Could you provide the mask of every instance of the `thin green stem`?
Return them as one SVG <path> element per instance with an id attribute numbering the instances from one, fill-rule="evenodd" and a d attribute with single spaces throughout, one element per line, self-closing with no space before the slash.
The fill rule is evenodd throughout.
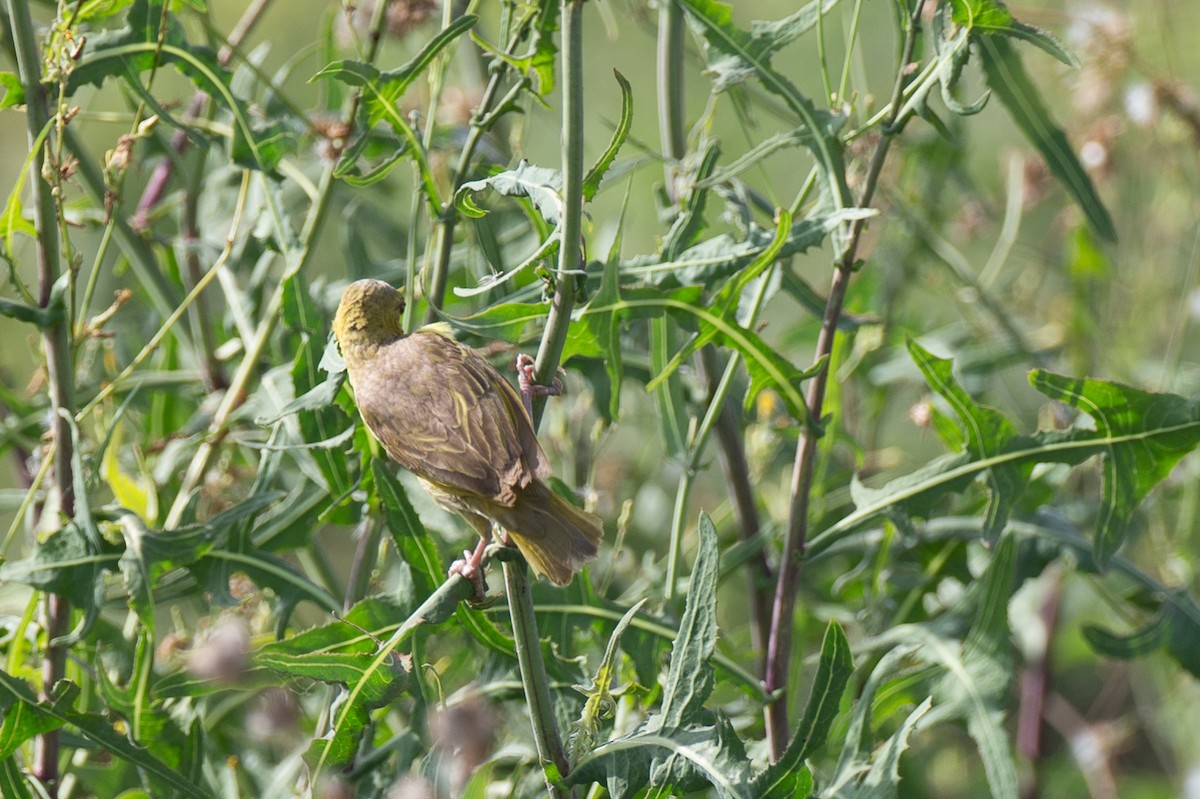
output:
<path id="1" fill-rule="evenodd" d="M 836 98 L 839 104 L 845 103 L 851 65 L 858 39 L 858 33 L 862 12 L 862 0 L 856 0 L 852 16 L 851 28 L 847 38 L 847 51 L 843 63 L 843 67 Z"/>
<path id="2" fill-rule="evenodd" d="M 102 402 L 119 389 L 147 357 L 154 352 L 178 321 L 214 278 L 219 274 L 230 255 L 240 223 L 248 188 L 249 170 L 243 173 L 243 182 L 234 211 L 232 222 L 223 251 L 208 272 L 197 281 L 189 293 L 164 321 L 158 330 L 123 370 L 106 384 L 100 392 L 79 411 L 75 418 L 77 423 L 83 420 Z"/>
<path id="3" fill-rule="evenodd" d="M 520 675 L 530 713 L 538 756 L 543 763 L 553 763 L 561 776 L 568 774 L 569 766 L 558 729 L 551 698 L 533 605 L 533 599 L 526 565 L 522 562 L 505 562 L 503 569 Z M 550 797 L 561 798 L 565 793 L 552 782 L 547 779 L 547 792 Z"/>
<path id="4" fill-rule="evenodd" d="M 657 51 L 657 77 L 660 144 L 664 158 L 664 175 L 667 193 L 673 202 L 677 201 L 675 182 L 679 160 L 683 158 L 687 145 L 684 118 L 684 38 L 685 28 L 683 11 L 677 0 L 664 0 L 660 3 Z"/>
<path id="5" fill-rule="evenodd" d="M 562 7 L 562 52 L 563 102 L 562 127 L 563 216 L 560 224 L 561 236 L 555 289 L 545 328 L 536 358 L 534 376 L 537 383 L 549 385 L 557 371 L 565 343 L 577 290 L 575 275 L 581 266 L 582 242 L 582 211 L 584 168 L 583 73 L 582 0 L 564 0 Z M 544 407 L 544 396 L 534 403 L 534 421 L 536 426 Z"/>
<path id="6" fill-rule="evenodd" d="M 466 140 L 459 154 L 451 179 L 451 190 L 447 192 L 446 201 L 437 223 L 432 255 L 432 265 L 426 297 L 428 302 L 427 324 L 438 320 L 448 282 L 450 262 L 458 216 L 454 207 L 454 198 L 462 184 L 466 181 L 476 150 L 484 135 L 490 131 L 502 112 L 524 88 L 523 82 L 516 83 L 497 103 L 497 97 L 510 70 L 508 63 L 499 58 L 492 64 L 490 77 L 471 121 Z M 512 32 L 508 49 L 510 54 L 523 38 L 523 29 Z"/>
<path id="7" fill-rule="evenodd" d="M 564 175 L 562 241 L 559 251 L 559 268 L 553 301 L 535 363 L 534 377 L 538 383 L 547 383 L 557 371 L 570 321 L 576 288 L 574 273 L 578 268 L 582 243 L 581 237 L 583 166 L 583 0 L 562 0 L 562 79 L 563 84 L 562 171 Z M 569 772 L 569 763 L 559 732 L 550 697 L 549 681 L 542 655 L 530 584 L 524 563 L 505 563 L 504 570 L 507 594 L 525 697 L 530 712 L 536 748 L 543 763 L 552 763 L 561 776 Z M 567 795 L 548 778 L 547 785 L 548 795 L 557 799 Z M 534 425 L 536 430 L 544 403 L 535 406 Z"/>
<path id="8" fill-rule="evenodd" d="M 792 655 L 791 642 L 799 574 L 805 552 L 812 485 L 819 437 L 802 424 L 793 466 L 788 523 L 774 593 L 764 685 L 769 692 L 778 692 L 778 699 L 765 708 L 766 733 L 772 760 L 776 760 L 784 753 L 788 740 L 788 708 L 787 685 Z M 900 100 L 909 81 L 908 66 L 915 48 L 924 0 L 917 0 L 908 18 L 903 21 L 903 42 L 890 104 L 890 114 L 883 122 L 880 139 L 874 150 L 857 204 L 861 208 L 870 207 L 887 154 L 903 123 L 899 120 Z M 831 356 L 848 286 L 855 269 L 858 250 L 866 220 L 854 220 L 838 256 L 814 355 L 814 363 Z M 809 382 L 806 402 L 809 419 L 822 419 L 828 378 L 832 366 L 828 365 Z"/>
<path id="9" fill-rule="evenodd" d="M 29 179 L 32 192 L 40 307 L 47 308 L 52 301 L 54 288 L 60 277 L 60 244 L 56 222 L 58 214 L 54 195 L 44 176 L 45 148 L 42 143 L 42 132 L 50 122 L 47 92 L 41 81 L 41 62 L 29 6 L 25 0 L 8 0 L 9 21 L 15 49 L 19 76 L 25 96 L 27 143 L 33 151 Z M 54 477 L 61 516 L 69 520 L 75 517 L 73 451 L 69 419 L 74 403 L 74 380 L 70 341 L 70 318 L 65 318 L 42 332 L 50 402 L 54 448 Z M 45 650 L 43 655 L 41 697 L 47 699 L 54 685 L 65 676 L 66 648 L 54 642 L 68 630 L 70 619 L 70 606 L 66 598 L 56 594 L 46 594 L 43 602 Z M 36 738 L 32 770 L 50 797 L 57 797 L 60 779 L 58 766 L 60 747 L 59 731 L 51 729 Z"/>

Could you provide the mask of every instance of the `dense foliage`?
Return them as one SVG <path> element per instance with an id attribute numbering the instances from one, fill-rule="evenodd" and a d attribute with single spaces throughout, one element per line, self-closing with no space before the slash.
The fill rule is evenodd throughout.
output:
<path id="1" fill-rule="evenodd" d="M 684 0 L 248 3 L 232 26 L 203 0 L 7 1 L 3 9 L 4 177 L 0 451 L 12 466 L 11 487 L 0 488 L 0 792 L 5 796 L 634 797 L 1173 796 L 1196 789 L 1200 609 L 1194 592 L 1200 414 L 1191 326 L 1200 108 L 1178 75 L 1144 50 L 1132 17 L 1099 7 L 1073 11 L 1067 44 L 994 0 L 815 1 L 780 18 L 771 4 Z M 391 462 L 361 424 L 329 324 L 343 286 L 368 275 L 406 290 L 405 329 L 438 322 L 506 368 L 527 351 L 543 384 L 561 374 L 568 392 L 534 406 L 560 492 L 606 520 L 600 556 L 565 589 L 533 581 L 510 548 L 491 547 L 488 601 L 446 566 L 472 535 Z"/>

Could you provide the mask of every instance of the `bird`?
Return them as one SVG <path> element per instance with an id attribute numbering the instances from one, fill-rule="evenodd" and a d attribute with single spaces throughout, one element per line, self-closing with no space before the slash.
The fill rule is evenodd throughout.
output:
<path id="1" fill-rule="evenodd" d="M 417 476 L 430 495 L 445 508 L 462 516 L 480 534 L 480 545 L 451 568 L 481 586 L 480 563 L 495 526 L 502 542 L 514 544 L 534 572 L 558 585 L 568 585 L 583 564 L 595 557 L 604 532 L 600 519 L 559 496 L 543 481 L 550 475 L 550 464 L 536 437 L 528 402 L 492 364 L 471 348 L 452 338 L 446 325 L 429 325 L 405 335 L 400 318 L 405 306 L 404 294 L 383 281 L 363 278 L 345 288 L 332 324 L 361 418 L 390 458 Z M 517 361 L 526 386 L 532 372 L 532 360 L 525 356 Z"/>

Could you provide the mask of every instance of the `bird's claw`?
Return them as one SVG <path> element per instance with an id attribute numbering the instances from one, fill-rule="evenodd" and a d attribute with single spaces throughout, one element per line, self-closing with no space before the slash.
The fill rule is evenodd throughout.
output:
<path id="1" fill-rule="evenodd" d="M 473 552 L 468 550 L 463 550 L 463 558 L 453 561 L 448 570 L 448 576 L 460 575 L 471 583 L 474 589 L 474 594 L 470 601 L 474 603 L 480 603 L 486 600 L 486 585 L 481 564 L 486 542 L 481 542 L 480 546 Z"/>
<path id="2" fill-rule="evenodd" d="M 532 418 L 532 402 L 534 397 L 541 396 L 557 396 L 562 394 L 565 389 L 561 379 L 556 375 L 552 384 L 548 386 L 536 383 L 534 378 L 535 366 L 535 360 L 527 354 L 522 353 L 517 356 L 516 367 L 518 374 L 518 384 L 521 396 L 527 410 Z M 560 366 L 559 372 L 563 371 Z"/>

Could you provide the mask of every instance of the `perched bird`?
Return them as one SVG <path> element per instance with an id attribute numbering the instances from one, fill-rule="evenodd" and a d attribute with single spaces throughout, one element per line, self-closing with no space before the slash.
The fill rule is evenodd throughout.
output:
<path id="1" fill-rule="evenodd" d="M 352 283 L 343 294 L 333 325 L 361 417 L 391 458 L 415 474 L 440 505 L 462 515 L 484 539 L 462 571 L 473 579 L 494 524 L 501 527 L 535 572 L 560 585 L 568 584 L 584 562 L 595 556 L 603 532 L 600 520 L 553 493 L 542 480 L 549 474 L 549 463 L 537 440 L 526 404 L 510 383 L 481 355 L 430 326 L 405 335 L 400 324 L 405 302 L 403 294 L 382 281 L 367 279 Z"/>

